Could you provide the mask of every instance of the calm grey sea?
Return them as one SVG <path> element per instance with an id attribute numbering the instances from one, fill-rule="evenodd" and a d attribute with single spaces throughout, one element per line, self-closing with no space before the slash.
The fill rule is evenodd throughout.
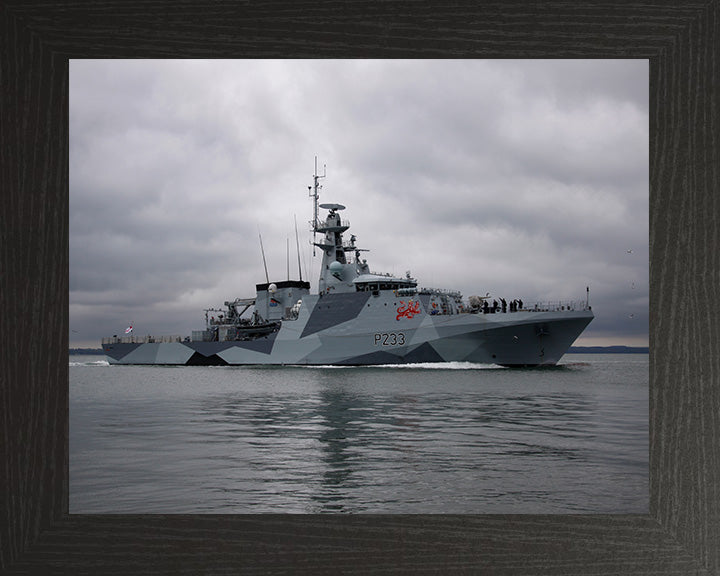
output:
<path id="1" fill-rule="evenodd" d="M 70 513 L 531 513 L 648 513 L 648 354 L 568 354 L 556 368 L 519 370 L 457 363 L 400 367 L 171 367 L 109 366 L 103 356 L 70 356 Z"/>

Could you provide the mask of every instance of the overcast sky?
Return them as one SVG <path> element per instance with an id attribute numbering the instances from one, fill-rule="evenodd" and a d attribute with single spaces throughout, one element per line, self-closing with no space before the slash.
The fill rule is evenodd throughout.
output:
<path id="1" fill-rule="evenodd" d="M 309 193 L 316 155 L 320 166 L 328 166 L 319 201 L 341 203 L 372 271 L 404 275 L 408 269 L 422 286 L 460 290 L 465 297 L 476 294 L 536 301 L 585 300 L 588 285 L 595 318 L 576 345 L 648 345 L 648 205 L 649 191 L 648 64 L 646 60 L 421 60 L 417 61 L 219 60 L 72 60 L 70 64 L 70 347 L 99 347 L 101 337 L 121 334 L 131 322 L 137 335 L 186 334 L 204 327 L 204 309 L 255 294 L 255 284 L 266 282 L 258 236 L 262 235 L 271 281 L 287 280 L 287 248 L 290 244 L 290 278 L 298 279 L 294 219 L 298 223 L 303 276 L 316 292 L 320 255 L 313 259 L 308 222 L 313 215 Z"/>

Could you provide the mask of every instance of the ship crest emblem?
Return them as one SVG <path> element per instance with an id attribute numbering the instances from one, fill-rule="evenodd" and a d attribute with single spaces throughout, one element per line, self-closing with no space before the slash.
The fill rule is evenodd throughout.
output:
<path id="1" fill-rule="evenodd" d="M 401 306 L 398 308 L 397 313 L 396 320 L 400 320 L 401 317 L 409 318 L 413 318 L 416 314 L 420 314 L 420 303 L 418 300 L 417 302 L 409 301 L 406 306 L 404 301 L 400 301 Z"/>

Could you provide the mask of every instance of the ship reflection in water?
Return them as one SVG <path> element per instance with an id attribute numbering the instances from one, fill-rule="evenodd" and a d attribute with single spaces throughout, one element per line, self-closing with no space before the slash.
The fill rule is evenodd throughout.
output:
<path id="1" fill-rule="evenodd" d="M 127 367 L 71 366 L 70 513 L 363 513 L 648 513 L 648 355 L 572 355 L 568 364 L 544 371 L 461 364 L 445 366 L 284 368 L 270 367 Z"/>

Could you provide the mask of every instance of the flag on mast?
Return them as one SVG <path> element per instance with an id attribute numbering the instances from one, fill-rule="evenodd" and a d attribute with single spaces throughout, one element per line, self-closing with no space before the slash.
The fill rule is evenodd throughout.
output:
<path id="1" fill-rule="evenodd" d="M 125 329 L 125 333 L 128 334 L 133 331 L 133 326 L 131 325 Z"/>

